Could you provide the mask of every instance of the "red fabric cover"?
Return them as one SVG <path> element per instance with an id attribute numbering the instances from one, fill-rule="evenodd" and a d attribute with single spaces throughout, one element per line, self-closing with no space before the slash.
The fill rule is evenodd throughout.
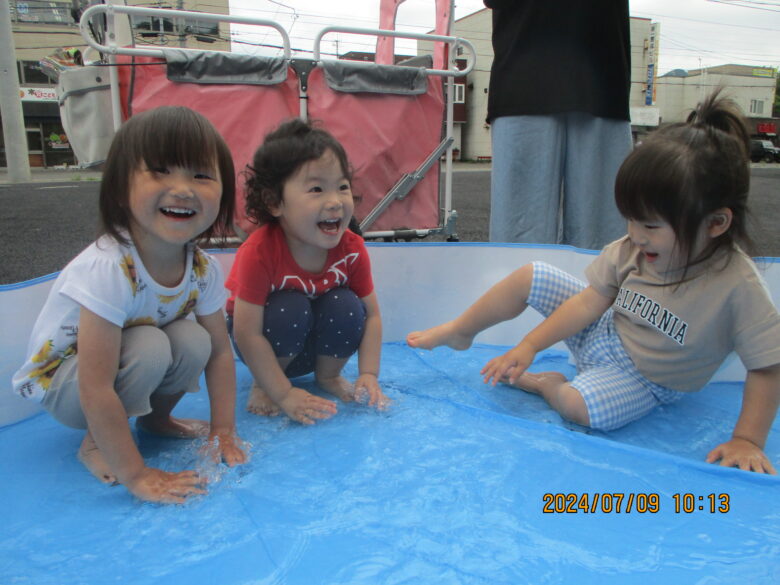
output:
<path id="1" fill-rule="evenodd" d="M 441 141 L 444 115 L 444 98 L 441 78 L 429 77 L 427 94 L 414 96 L 335 92 L 326 85 L 322 70 L 317 68 L 309 75 L 308 110 L 310 119 L 319 120 L 345 147 L 355 172 L 353 191 L 363 197 L 354 214 L 361 221 L 403 175 L 415 171 Z M 170 82 L 166 76 L 166 65 L 158 58 L 135 57 L 135 67 L 119 66 L 120 86 L 125 119 L 129 102 L 134 113 L 165 105 L 186 105 L 207 117 L 227 141 L 233 155 L 237 174 L 237 194 L 235 222 L 243 231 L 250 233 L 258 227 L 246 218 L 244 210 L 244 184 L 242 173 L 267 133 L 274 129 L 284 120 L 299 115 L 298 80 L 291 68 L 285 82 L 275 86 L 227 85 L 207 85 Z M 434 166 L 403 201 L 396 201 L 369 227 L 369 231 L 409 228 L 419 229 L 439 227 L 439 187 L 438 164 Z M 131 63 L 131 57 L 119 56 L 118 62 Z M 132 96 L 128 95 L 132 75 L 134 75 Z"/>
<path id="2" fill-rule="evenodd" d="M 310 119 L 322 121 L 324 126 L 344 145 L 354 169 L 353 193 L 362 197 L 354 215 L 361 221 L 404 174 L 413 172 L 441 142 L 444 116 L 444 100 L 441 77 L 429 77 L 427 94 L 412 96 L 337 92 L 327 87 L 322 69 L 316 69 L 310 74 L 308 111 Z M 393 202 L 367 231 L 372 231 L 402 228 L 439 228 L 439 208 L 438 197 L 439 181 L 438 164 L 435 164 L 404 200 Z"/>

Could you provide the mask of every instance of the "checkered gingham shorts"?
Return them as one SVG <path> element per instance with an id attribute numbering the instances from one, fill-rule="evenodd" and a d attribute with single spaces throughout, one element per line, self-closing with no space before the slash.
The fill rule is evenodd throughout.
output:
<path id="1" fill-rule="evenodd" d="M 625 350 L 615 329 L 610 308 L 599 320 L 564 341 L 572 354 L 577 368 L 577 375 L 569 382 L 584 398 L 589 414 L 590 426 L 595 429 L 610 430 L 618 428 L 649 413 L 657 404 L 668 404 L 681 398 L 684 394 L 653 383 L 640 374 Z M 585 284 L 567 273 L 544 262 L 533 262 L 533 282 L 527 303 L 546 318 L 563 302 L 585 288 Z"/>

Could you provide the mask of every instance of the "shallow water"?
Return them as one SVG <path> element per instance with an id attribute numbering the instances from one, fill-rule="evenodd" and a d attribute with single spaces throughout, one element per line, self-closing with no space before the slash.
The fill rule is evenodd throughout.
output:
<path id="1" fill-rule="evenodd" d="M 563 422 L 540 398 L 506 387 L 483 386 L 478 369 L 503 348 L 479 345 L 466 352 L 413 350 L 400 343 L 384 345 L 381 382 L 394 405 L 380 413 L 359 405 L 339 405 L 339 415 L 308 428 L 280 418 L 263 419 L 238 410 L 240 436 L 251 443 L 252 462 L 232 469 L 207 463 L 195 443 L 138 436 L 140 448 L 150 465 L 172 470 L 197 467 L 213 477 L 209 494 L 180 507 L 140 503 L 121 487 L 108 488 L 96 482 L 74 458 L 82 433 L 61 426 L 44 414 L 0 430 L 0 583 L 217 583 L 221 585 L 281 583 L 426 583 L 767 583 L 780 581 L 780 479 L 703 464 L 705 453 L 729 436 L 740 405 L 740 385 L 715 384 L 618 431 L 600 434 Z M 584 494 L 596 512 L 543 513 L 546 494 Z M 206 392 L 186 398 L 177 410 L 178 415 L 207 417 Z M 571 372 L 563 354 L 548 351 L 533 369 Z M 780 468 L 780 433 L 774 428 L 766 452 Z M 728 511 L 710 513 L 708 495 L 728 495 Z M 239 404 L 245 401 L 251 379 L 240 367 Z M 692 512 L 676 511 L 674 494 L 687 493 L 678 502 L 692 505 Z M 612 494 L 609 512 L 595 494 Z M 346 376 L 355 379 L 355 361 L 347 365 Z M 295 382 L 313 389 L 310 377 Z"/>

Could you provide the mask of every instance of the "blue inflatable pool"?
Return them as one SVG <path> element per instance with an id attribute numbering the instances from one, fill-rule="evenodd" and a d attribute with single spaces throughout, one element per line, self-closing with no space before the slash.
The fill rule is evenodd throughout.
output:
<path id="1" fill-rule="evenodd" d="M 407 330 L 432 324 L 459 311 L 490 283 L 518 264 L 541 257 L 574 272 L 593 257 L 572 250 L 507 246 L 372 245 L 371 249 L 386 328 L 380 381 L 394 405 L 383 413 L 358 405 L 339 405 L 339 414 L 310 428 L 279 418 L 258 418 L 238 408 L 237 420 L 242 437 L 251 443 L 251 463 L 234 469 L 214 465 L 200 454 L 199 444 L 137 435 L 139 447 L 151 465 L 171 470 L 196 467 L 211 478 L 209 493 L 180 507 L 140 503 L 123 488 L 100 485 L 74 457 L 83 433 L 64 427 L 20 401 L 3 397 L 0 433 L 0 583 L 58 584 L 151 583 L 182 584 L 373 584 L 664 583 L 780 583 L 780 479 L 703 463 L 707 451 L 729 437 L 741 400 L 739 364 L 729 364 L 706 389 L 613 433 L 597 433 L 562 421 L 540 398 L 509 388 L 483 385 L 478 369 L 533 325 L 532 317 L 488 333 L 466 352 L 413 350 L 400 341 Z M 49 280 L 0 288 L 0 309 L 6 344 L 2 349 L 3 383 L 6 387 Z M 175 411 L 180 415 L 208 418 L 207 398 L 203 392 L 187 397 Z M 534 368 L 571 372 L 566 353 L 557 347 L 543 354 Z M 780 469 L 780 434 L 775 423 L 765 452 Z M 251 381 L 246 368 L 239 366 L 239 406 L 245 402 Z M 774 291 L 774 264 L 768 262 L 767 277 Z M 311 378 L 303 377 L 299 385 L 316 391 Z M 346 377 L 357 375 L 354 361 L 347 364 Z M 32 317 L 18 316 L 21 301 Z"/>

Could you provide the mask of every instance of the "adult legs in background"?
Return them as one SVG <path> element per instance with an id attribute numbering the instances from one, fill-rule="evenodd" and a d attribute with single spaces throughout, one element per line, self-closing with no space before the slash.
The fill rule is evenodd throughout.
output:
<path id="1" fill-rule="evenodd" d="M 614 183 L 618 169 L 632 148 L 630 122 L 597 117 L 581 113 L 568 113 L 563 115 L 566 121 L 562 213 L 562 233 L 559 243 L 572 245 L 581 248 L 599 250 L 608 243 L 626 234 L 626 221 L 620 214 L 614 202 Z"/>
<path id="2" fill-rule="evenodd" d="M 515 116 L 499 117 L 493 121 L 491 129 L 492 155 L 490 228 L 490 242 L 548 243 L 553 244 L 558 242 L 561 184 L 564 160 L 563 155 L 565 132 L 563 117 L 557 116 Z"/>
<path id="3" fill-rule="evenodd" d="M 614 182 L 617 170 L 633 146 L 629 122 L 602 118 L 580 113 L 569 113 L 549 116 L 520 116 L 500 117 L 493 121 L 491 132 L 493 159 L 491 188 L 490 241 L 502 242 L 566 244 L 588 249 L 598 249 L 625 234 L 625 221 L 620 215 L 614 203 Z"/>

